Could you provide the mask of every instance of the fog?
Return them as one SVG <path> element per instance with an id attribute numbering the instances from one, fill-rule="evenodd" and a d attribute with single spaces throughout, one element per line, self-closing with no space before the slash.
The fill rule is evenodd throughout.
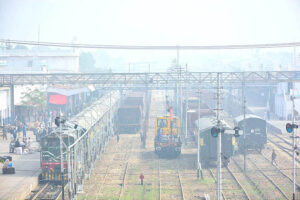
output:
<path id="1" fill-rule="evenodd" d="M 97 44 L 124 45 L 214 45 L 294 42 L 300 40 L 300 2 L 295 0 L 239 1 L 230 0 L 225 2 L 219 1 L 148 1 L 66 1 L 48 0 L 42 1 L 26 0 L 20 1 L 14 0 L 10 1 L 0 0 L 0 38 L 2 39 L 55 42 L 67 42 Z M 263 70 L 291 69 L 295 64 L 294 49 L 284 48 L 279 50 L 261 50 L 247 50 L 201 51 L 180 51 L 179 63 L 194 71 L 208 71 Z M 81 50 L 93 53 L 96 68 L 107 69 L 114 71 L 148 71 L 150 66 L 151 71 L 165 71 L 176 57 L 176 51 L 137 51 L 103 50 L 99 51 Z"/>

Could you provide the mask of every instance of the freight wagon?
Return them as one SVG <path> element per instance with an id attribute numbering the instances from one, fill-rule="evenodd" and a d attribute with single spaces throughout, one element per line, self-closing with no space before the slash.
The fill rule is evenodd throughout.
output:
<path id="1" fill-rule="evenodd" d="M 117 115 L 117 127 L 118 133 L 136 133 L 140 130 L 145 117 L 145 93 L 143 92 L 131 92 L 126 96 L 118 110 Z"/>

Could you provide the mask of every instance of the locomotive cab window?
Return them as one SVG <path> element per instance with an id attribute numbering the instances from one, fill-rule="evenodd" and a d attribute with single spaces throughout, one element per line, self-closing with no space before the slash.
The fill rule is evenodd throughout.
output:
<path id="1" fill-rule="evenodd" d="M 172 128 L 177 128 L 177 120 L 175 119 L 174 118 L 172 122 L 171 120 L 172 126 Z"/>
<path id="2" fill-rule="evenodd" d="M 157 125 L 159 128 L 163 128 L 168 127 L 168 124 L 167 119 L 160 119 L 157 121 Z"/>

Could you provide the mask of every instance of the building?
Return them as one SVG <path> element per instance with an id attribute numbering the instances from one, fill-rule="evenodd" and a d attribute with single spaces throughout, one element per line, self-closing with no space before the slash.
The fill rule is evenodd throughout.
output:
<path id="1" fill-rule="evenodd" d="M 75 73 L 79 72 L 79 55 L 76 51 L 64 50 L 38 50 L 40 51 L 32 50 L 2 50 L 0 53 L 0 73 L 31 73 L 52 72 L 56 72 L 60 73 L 67 72 L 75 72 Z"/>
<path id="2" fill-rule="evenodd" d="M 0 49 L 0 73 L 6 73 L 4 74 L 15 73 L 75 73 L 79 73 L 79 55 L 76 51 L 70 50 L 53 50 L 49 49 L 45 50 L 41 50 L 11 49 Z M 0 88 L 0 118 L 1 120 L 0 125 L 3 125 L 3 123 L 8 123 L 11 116 L 10 93 L 9 88 Z M 15 86 L 14 93 L 14 98 L 15 106 L 22 106 L 21 99 L 23 93 L 26 92 L 26 88 Z M 41 89 L 43 87 L 38 87 Z"/>
<path id="3" fill-rule="evenodd" d="M 0 126 L 3 126 L 3 124 L 7 124 L 9 121 L 11 113 L 10 97 L 9 88 L 0 88 L 0 120 Z"/>

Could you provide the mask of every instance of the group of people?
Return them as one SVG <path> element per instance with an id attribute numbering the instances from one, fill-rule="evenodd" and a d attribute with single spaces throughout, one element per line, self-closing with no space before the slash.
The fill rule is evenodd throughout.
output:
<path id="1" fill-rule="evenodd" d="M 16 152 L 16 148 L 17 149 L 22 149 L 22 151 L 20 150 L 18 151 L 22 153 L 22 152 L 26 152 L 25 149 L 29 152 L 33 151 L 32 150 L 31 143 L 31 139 L 29 136 L 28 140 L 25 136 L 21 142 L 18 137 L 16 141 L 11 141 L 9 148 L 9 152 L 12 153 Z"/>
<path id="2" fill-rule="evenodd" d="M 3 140 L 8 140 L 8 137 L 10 137 L 9 152 L 12 153 L 16 152 L 17 147 L 18 148 L 21 148 L 23 153 L 24 149 L 26 149 L 30 150 L 31 148 L 31 141 L 30 137 L 27 137 L 27 125 L 24 121 L 23 123 L 17 120 L 15 120 L 14 124 L 9 124 L 2 126 L 2 136 Z"/>
<path id="3" fill-rule="evenodd" d="M 4 125 L 3 128 L 3 140 L 8 140 L 7 135 L 10 134 L 11 138 L 11 140 L 15 140 L 15 142 L 17 138 L 19 133 L 21 133 L 23 134 L 23 138 L 26 137 L 27 131 L 27 127 L 26 123 L 22 123 L 17 121 L 17 122 L 14 123 L 17 125 L 10 125 L 12 124 Z"/>

